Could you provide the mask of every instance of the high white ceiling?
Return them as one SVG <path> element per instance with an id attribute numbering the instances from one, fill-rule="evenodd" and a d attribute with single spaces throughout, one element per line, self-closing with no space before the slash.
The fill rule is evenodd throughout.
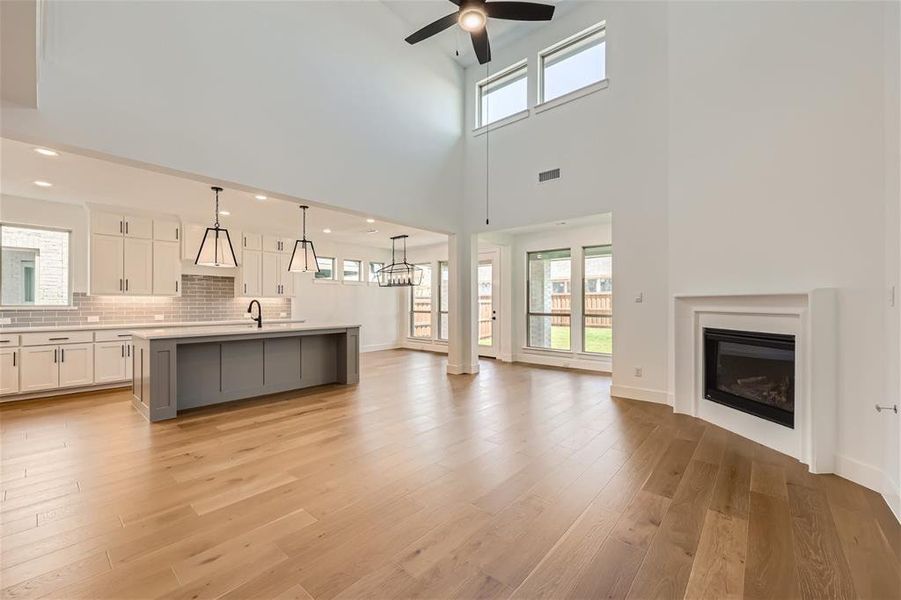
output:
<path id="1" fill-rule="evenodd" d="M 381 0 L 385 5 L 409 26 L 409 34 L 442 17 L 456 11 L 458 7 L 448 0 Z M 445 31 L 415 45 L 414 48 L 433 48 L 450 56 L 465 67 L 477 64 L 469 34 L 455 25 Z M 525 36 L 544 25 L 540 22 L 522 22 L 491 19 L 487 26 L 492 49 L 501 47 Z M 575 0 L 536 0 L 537 2 L 556 5 L 555 18 L 562 14 L 578 6 L 579 2 Z"/>
<path id="2" fill-rule="evenodd" d="M 217 183 L 191 179 L 62 151 L 55 157 L 43 156 L 35 151 L 35 145 L 3 138 L 0 142 L 0 192 L 14 196 L 75 204 L 89 204 L 127 207 L 127 209 L 176 215 L 186 222 L 205 223 L 212 220 L 214 211 L 214 197 L 209 185 Z M 312 206 L 308 212 L 307 231 L 313 240 L 390 249 L 390 236 L 408 233 L 410 247 L 446 243 L 447 235 L 380 221 L 370 224 L 366 219 L 375 217 Z M 243 190 L 226 187 L 220 196 L 220 209 L 231 213 L 220 218 L 224 226 L 276 232 L 293 235 L 299 230 L 301 223 L 300 199 L 275 198 L 263 190 Z M 34 181 L 52 182 L 52 187 L 39 187 Z M 263 202 L 254 198 L 257 193 L 268 196 Z M 325 228 L 332 230 L 329 234 L 322 233 Z"/>

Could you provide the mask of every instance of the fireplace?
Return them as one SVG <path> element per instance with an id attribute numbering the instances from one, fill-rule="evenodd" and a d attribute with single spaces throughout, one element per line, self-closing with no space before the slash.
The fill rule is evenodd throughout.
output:
<path id="1" fill-rule="evenodd" d="M 704 397 L 709 400 L 794 429 L 795 381 L 795 337 L 791 335 L 708 328 L 704 328 Z"/>

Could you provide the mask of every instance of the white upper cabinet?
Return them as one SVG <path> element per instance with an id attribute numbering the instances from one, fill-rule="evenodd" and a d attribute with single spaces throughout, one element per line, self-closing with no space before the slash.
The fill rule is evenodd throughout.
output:
<path id="1" fill-rule="evenodd" d="M 269 235 L 262 235 L 262 250 L 266 252 L 280 252 L 280 240 L 277 236 Z"/>
<path id="2" fill-rule="evenodd" d="M 280 255 L 276 252 L 262 252 L 262 284 L 261 295 L 267 297 L 274 297 L 279 295 L 280 288 L 280 284 L 278 268 Z"/>
<path id="3" fill-rule="evenodd" d="M 280 296 L 292 297 L 294 293 L 294 281 L 295 273 L 287 271 L 290 260 L 290 254 L 282 253 L 279 257 L 279 262 L 278 267 L 280 278 Z"/>
<path id="4" fill-rule="evenodd" d="M 124 215 L 124 236 L 139 239 L 152 239 L 153 235 L 153 219 L 146 217 L 141 217 L 130 215 Z"/>
<path id="5" fill-rule="evenodd" d="M 153 219 L 153 239 L 158 241 L 179 242 L 181 237 L 180 229 L 181 229 L 179 221 L 171 220 Z"/>
<path id="6" fill-rule="evenodd" d="M 125 282 L 124 293 L 130 295 L 153 295 L 153 242 L 148 239 L 137 239 L 125 238 L 124 243 L 124 276 Z"/>
<path id="7" fill-rule="evenodd" d="M 250 250 L 262 250 L 262 237 L 260 234 L 248 233 L 243 233 L 243 240 L 241 245 L 243 249 Z"/>
<path id="8" fill-rule="evenodd" d="M 181 262 L 179 256 L 179 244 L 175 242 L 153 241 L 153 295 L 162 296 L 173 296 L 180 295 Z"/>
<path id="9" fill-rule="evenodd" d="M 293 251 L 296 240 L 293 238 L 280 238 L 280 249 L 279 251 L 290 255 Z"/>
<path id="10" fill-rule="evenodd" d="M 262 288 L 262 252 L 257 250 L 243 250 L 243 261 L 241 269 L 241 277 L 236 279 L 236 296 L 255 297 L 261 296 Z"/>
<path id="11" fill-rule="evenodd" d="M 124 238 L 120 236 L 113 236 L 94 233 L 91 238 L 91 254 L 90 267 L 91 293 L 97 295 L 119 294 L 124 293 Z"/>

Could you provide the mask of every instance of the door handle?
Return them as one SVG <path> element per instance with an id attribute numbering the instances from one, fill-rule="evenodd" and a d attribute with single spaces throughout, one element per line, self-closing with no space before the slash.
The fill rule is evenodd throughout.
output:
<path id="1" fill-rule="evenodd" d="M 119 284 L 120 291 L 123 291 L 123 279 L 121 278 L 120 277 Z"/>
<path id="2" fill-rule="evenodd" d="M 121 219 L 119 224 L 120 226 L 120 234 L 124 233 L 123 232 L 123 222 Z"/>
<path id="3" fill-rule="evenodd" d="M 48 338 L 49 341 L 62 341 L 69 340 L 69 337 L 51 337 L 53 338 Z"/>
<path id="4" fill-rule="evenodd" d="M 53 358 L 54 363 L 56 363 L 58 362 L 57 358 L 57 354 L 58 350 L 56 349 L 54 349 L 54 360 Z"/>
<path id="5" fill-rule="evenodd" d="M 16 365 L 16 356 L 17 352 L 15 350 L 12 355 L 13 359 L 13 361 L 12 366 L 15 367 Z"/>
<path id="6" fill-rule="evenodd" d="M 125 234 L 127 235 L 129 232 L 128 222 L 126 220 L 125 225 Z"/>
<path id="7" fill-rule="evenodd" d="M 61 349 L 60 352 L 60 362 L 63 363 L 64 361 L 65 354 L 64 353 L 64 349 Z"/>
<path id="8" fill-rule="evenodd" d="M 129 281 L 127 277 L 125 280 L 125 291 L 128 291 L 129 285 Z"/>

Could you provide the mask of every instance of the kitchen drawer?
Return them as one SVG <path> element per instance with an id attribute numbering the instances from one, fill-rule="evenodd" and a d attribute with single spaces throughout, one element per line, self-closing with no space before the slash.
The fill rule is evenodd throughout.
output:
<path id="1" fill-rule="evenodd" d="M 119 341 L 130 340 L 132 336 L 131 331 L 133 330 L 125 329 L 119 330 L 103 330 L 95 332 L 94 339 L 96 342 Z"/>
<path id="2" fill-rule="evenodd" d="M 21 335 L 21 342 L 22 346 L 34 346 L 63 344 L 86 343 L 94 342 L 94 331 L 60 331 L 56 332 L 26 333 Z"/>
<path id="3" fill-rule="evenodd" d="M 4 334 L 0 333 L 0 347 L 11 347 L 18 346 L 20 338 L 18 334 Z"/>

